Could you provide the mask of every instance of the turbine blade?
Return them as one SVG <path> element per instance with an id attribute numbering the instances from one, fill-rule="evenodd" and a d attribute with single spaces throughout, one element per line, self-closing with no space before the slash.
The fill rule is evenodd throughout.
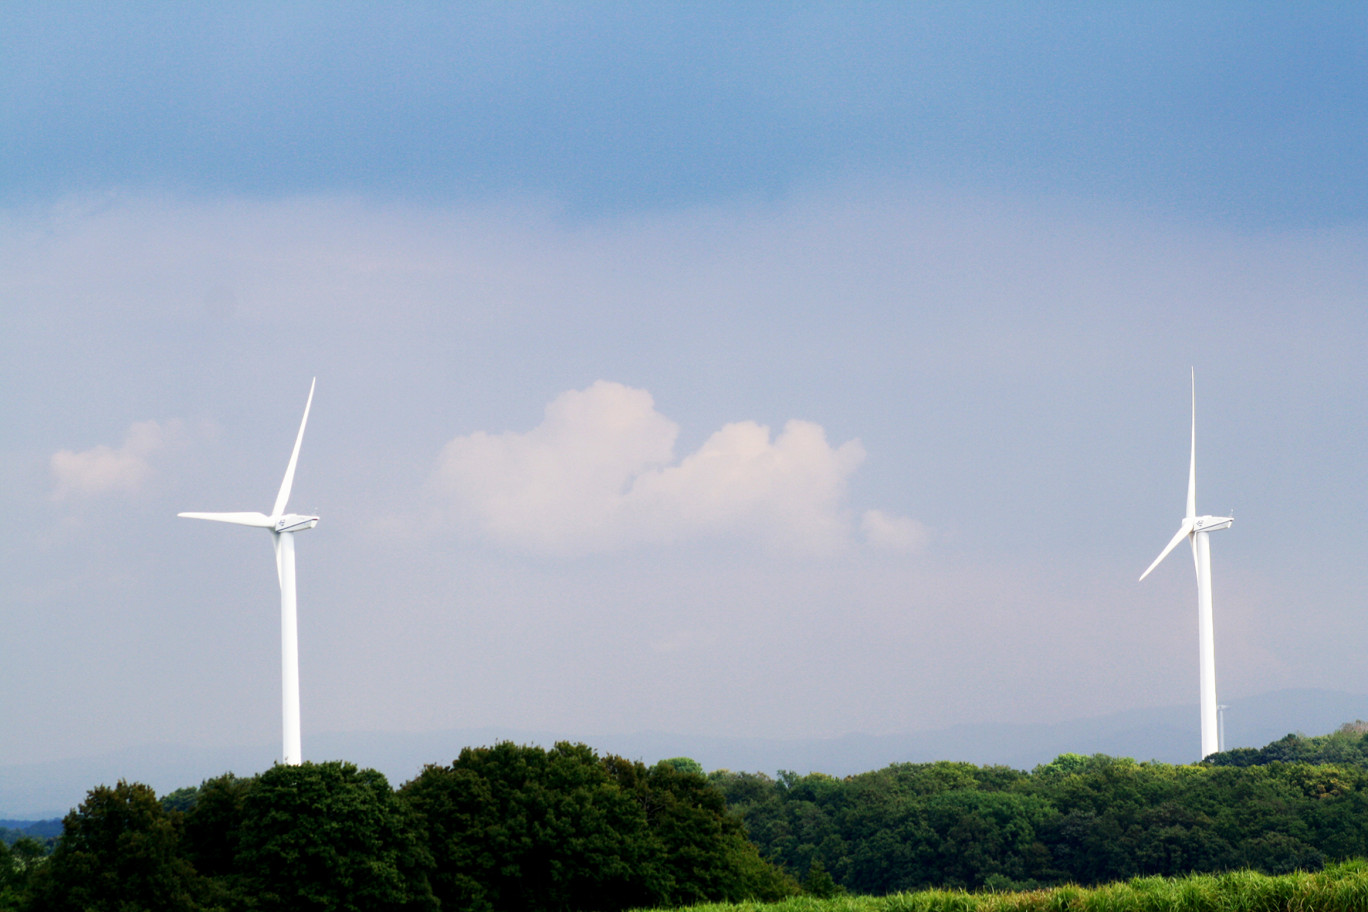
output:
<path id="1" fill-rule="evenodd" d="M 215 521 L 243 525 L 253 527 L 271 528 L 273 524 L 271 518 L 259 512 L 183 512 L 176 514 L 180 517 Z"/>
<path id="2" fill-rule="evenodd" d="M 278 576 L 278 583 L 283 591 L 284 586 L 281 547 L 281 540 L 282 534 L 273 532 L 272 536 Z"/>
<path id="3" fill-rule="evenodd" d="M 316 383 L 315 377 L 311 385 L 303 417 L 286 472 L 272 511 L 272 516 L 278 517 L 283 513 L 291 491 L 298 457 Z"/>
<path id="4" fill-rule="evenodd" d="M 1195 500 L 1195 368 L 1192 368 L 1192 414 L 1189 479 L 1186 508 L 1186 517 L 1190 520 L 1196 517 Z"/>
<path id="5" fill-rule="evenodd" d="M 1149 567 L 1139 578 L 1141 581 L 1167 557 L 1170 552 L 1186 537 L 1191 533 L 1192 528 L 1192 524 L 1191 520 L 1185 518 L 1176 534 L 1173 538 Z"/>

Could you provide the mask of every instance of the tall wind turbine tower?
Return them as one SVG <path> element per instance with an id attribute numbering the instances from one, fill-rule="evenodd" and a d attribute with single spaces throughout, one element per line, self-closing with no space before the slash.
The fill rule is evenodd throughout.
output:
<path id="1" fill-rule="evenodd" d="M 298 765 L 302 759 L 301 746 L 295 569 L 294 534 L 315 527 L 319 517 L 288 513 L 284 510 L 291 491 L 298 458 L 316 382 L 316 377 L 311 386 L 303 417 L 285 475 L 270 515 L 254 512 L 217 513 L 189 512 L 178 513 L 180 517 L 202 519 L 268 529 L 273 539 L 281 598 L 282 644 L 282 661 L 283 761 L 289 765 Z"/>
<path id="2" fill-rule="evenodd" d="M 1215 682 L 1214 635 L 1211 584 L 1209 533 L 1231 527 L 1234 518 L 1206 515 L 1197 517 L 1195 502 L 1195 368 L 1192 375 L 1192 428 L 1186 513 L 1174 537 L 1139 579 L 1143 580 L 1185 537 L 1190 540 L 1196 567 L 1198 597 L 1200 696 L 1201 718 L 1201 755 L 1203 759 L 1219 750 L 1218 713 Z"/>

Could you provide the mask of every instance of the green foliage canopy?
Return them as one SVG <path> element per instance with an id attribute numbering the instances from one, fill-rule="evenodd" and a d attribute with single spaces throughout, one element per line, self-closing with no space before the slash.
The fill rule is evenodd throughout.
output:
<path id="1" fill-rule="evenodd" d="M 1318 739 L 1290 736 L 1259 751 L 1231 751 L 1198 765 L 1178 766 L 1102 756 L 1063 755 L 1031 772 L 956 763 L 902 764 L 840 780 L 819 774 L 768 776 L 720 771 L 711 774 L 765 857 L 799 876 L 819 866 L 841 887 L 856 893 L 881 894 L 932 887 L 1008 889 L 1067 883 L 1095 884 L 1140 876 L 1251 869 L 1271 873 L 1318 869 L 1328 862 L 1368 856 L 1368 733 L 1347 729 Z"/>
<path id="2" fill-rule="evenodd" d="M 63 820 L 64 832 L 50 859 L 37 870 L 32 882 L 32 908 L 38 912 L 120 912 L 132 909 L 155 909 L 170 912 L 191 912 L 199 907 L 198 900 L 202 888 L 192 865 L 180 852 L 181 819 L 179 813 L 164 809 L 149 786 L 121 781 L 115 787 L 101 786 L 91 790 L 84 802 Z"/>
<path id="3" fill-rule="evenodd" d="M 615 756 L 600 758 L 584 744 L 557 743 L 551 750 L 503 742 L 492 747 L 465 749 L 449 767 L 429 766 L 400 792 L 421 820 L 436 867 L 431 882 L 444 907 L 477 910 L 611 910 L 712 900 L 773 899 L 796 891 L 791 881 L 760 859 L 720 794 L 704 777 L 664 762 L 651 769 Z"/>
<path id="4" fill-rule="evenodd" d="M 396 912 L 400 910 L 434 910 L 438 907 L 426 879 L 431 862 L 397 797 L 381 773 L 343 762 L 275 766 L 259 776 L 242 797 L 242 818 L 236 834 L 235 865 L 245 889 L 260 910 L 339 912 Z"/>

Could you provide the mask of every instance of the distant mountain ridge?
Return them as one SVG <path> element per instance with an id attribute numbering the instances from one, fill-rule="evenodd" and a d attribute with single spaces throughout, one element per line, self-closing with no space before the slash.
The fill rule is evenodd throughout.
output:
<path id="1" fill-rule="evenodd" d="M 60 835 L 62 829 L 58 821 L 49 818 L 36 821 L 30 820 L 14 820 L 0 819 L 0 837 L 6 842 L 12 844 L 18 838 L 26 837 L 40 840 Z"/>
<path id="2" fill-rule="evenodd" d="M 651 762 L 674 756 L 691 756 L 707 770 L 822 772 L 842 776 L 882 768 L 892 763 L 948 760 L 1030 769 L 1063 753 L 1105 754 L 1174 763 L 1194 762 L 1199 752 L 1198 707 L 1193 704 L 1130 710 L 1097 717 L 1047 724 L 973 723 L 932 730 L 888 735 L 851 734 L 829 739 L 774 739 L 685 735 L 656 732 L 605 735 L 492 728 L 472 728 L 429 733 L 330 733 L 305 736 L 305 759 L 344 759 L 382 771 L 395 785 L 415 777 L 426 763 L 449 763 L 462 748 L 504 740 L 548 746 L 558 740 L 582 741 L 599 751 Z M 123 779 L 149 784 L 160 794 L 229 771 L 248 776 L 268 768 L 278 758 L 278 744 L 204 749 L 181 745 L 145 745 L 95 756 L 0 767 L 0 817 L 21 821 L 59 817 L 81 802 L 89 788 Z M 1368 718 L 1368 695 L 1296 688 L 1230 701 L 1226 714 L 1226 747 L 1261 747 L 1290 733 L 1325 734 L 1354 719 Z"/>

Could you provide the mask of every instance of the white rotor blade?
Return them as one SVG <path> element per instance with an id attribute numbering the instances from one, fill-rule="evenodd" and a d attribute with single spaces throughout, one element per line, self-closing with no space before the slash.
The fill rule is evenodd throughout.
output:
<path id="1" fill-rule="evenodd" d="M 1186 516 L 1189 521 L 1196 517 L 1195 502 L 1195 367 L 1192 371 L 1192 415 L 1189 482 L 1186 507 Z"/>
<path id="2" fill-rule="evenodd" d="M 279 516 L 283 513 L 291 490 L 298 458 L 316 382 L 315 377 L 311 385 L 302 421 L 279 493 L 274 505 L 272 515 Z"/>
<path id="3" fill-rule="evenodd" d="M 271 518 L 259 512 L 184 512 L 176 514 L 180 517 L 209 520 L 255 527 L 271 528 L 273 524 Z"/>
<path id="4" fill-rule="evenodd" d="M 1144 573 L 1140 577 L 1141 582 L 1167 556 L 1181 541 L 1191 533 L 1193 524 L 1190 518 L 1186 518 L 1182 523 L 1178 532 Z"/>
<path id="5" fill-rule="evenodd" d="M 282 535 L 274 532 L 272 537 L 277 567 L 278 578 L 278 582 L 283 591 L 284 585 L 281 548 L 282 550 L 281 541 Z"/>

